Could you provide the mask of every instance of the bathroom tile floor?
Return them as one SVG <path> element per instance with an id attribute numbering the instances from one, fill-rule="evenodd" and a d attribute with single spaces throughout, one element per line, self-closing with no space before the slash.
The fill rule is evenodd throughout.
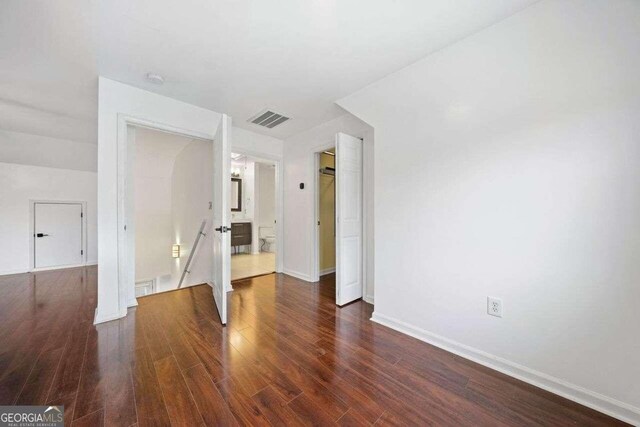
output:
<path id="1" fill-rule="evenodd" d="M 234 280 L 275 272 L 275 253 L 265 252 L 261 252 L 255 255 L 249 254 L 239 254 L 231 256 L 231 280 Z"/>

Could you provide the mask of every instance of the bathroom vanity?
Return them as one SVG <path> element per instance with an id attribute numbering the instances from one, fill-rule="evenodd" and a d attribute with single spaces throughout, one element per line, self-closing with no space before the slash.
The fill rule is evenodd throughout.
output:
<path id="1" fill-rule="evenodd" d="M 238 246 L 248 245 L 252 244 L 252 222 L 233 222 L 231 225 L 231 246 L 236 248 L 236 250 Z"/>

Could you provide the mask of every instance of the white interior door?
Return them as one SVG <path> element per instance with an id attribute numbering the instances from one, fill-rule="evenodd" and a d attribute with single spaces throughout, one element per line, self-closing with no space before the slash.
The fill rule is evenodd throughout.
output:
<path id="1" fill-rule="evenodd" d="M 362 222 L 362 139 L 338 132 L 336 136 L 336 304 L 341 306 L 362 297 L 363 293 L 362 272 Z"/>
<path id="2" fill-rule="evenodd" d="M 212 240 L 213 248 L 213 292 L 215 301 L 222 324 L 226 324 L 227 318 L 227 291 L 230 287 L 230 210 L 229 201 L 231 177 L 230 173 L 231 119 L 223 113 L 213 143 L 213 195 L 212 214 L 214 231 Z"/>
<path id="3" fill-rule="evenodd" d="M 82 204 L 62 203 L 34 203 L 34 268 L 40 268 L 81 265 L 83 260 L 82 245 L 83 227 L 82 210 Z"/>

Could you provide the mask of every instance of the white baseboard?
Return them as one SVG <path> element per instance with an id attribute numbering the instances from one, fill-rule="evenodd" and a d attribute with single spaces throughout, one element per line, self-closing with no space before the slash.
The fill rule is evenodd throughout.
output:
<path id="1" fill-rule="evenodd" d="M 72 265 L 55 267 L 49 267 L 34 269 L 27 269 L 9 270 L 0 272 L 0 276 L 8 275 L 23 274 L 27 273 L 54 270 L 73 268 L 77 268 L 87 266 L 97 265 L 97 261 L 95 262 L 89 262 L 85 264 Z"/>
<path id="2" fill-rule="evenodd" d="M 372 296 L 363 296 L 363 300 L 368 303 L 374 305 L 374 297 Z"/>
<path id="3" fill-rule="evenodd" d="M 0 271 L 0 276 L 8 275 L 12 275 L 19 274 L 29 273 L 29 270 L 19 269 L 21 270 L 9 270 L 1 272 Z"/>
<path id="4" fill-rule="evenodd" d="M 427 331 L 396 319 L 374 312 L 371 319 L 373 321 L 470 360 L 553 393 L 634 425 L 640 425 L 640 409 L 631 405 L 589 390 L 496 356 Z"/>
<path id="5" fill-rule="evenodd" d="M 298 272 L 285 268 L 284 267 L 283 272 L 284 274 L 297 278 L 304 281 L 310 282 L 314 282 L 314 280 L 309 276 L 305 274 Z"/>
<path id="6" fill-rule="evenodd" d="M 329 268 L 321 270 L 320 271 L 319 275 L 321 276 L 333 273 L 335 273 L 336 269 L 335 267 L 331 267 L 333 268 Z"/>
<path id="7" fill-rule="evenodd" d="M 205 283 L 210 286 L 212 289 L 213 291 L 215 288 L 215 286 L 213 282 L 208 281 L 208 282 Z M 230 292 L 235 291 L 230 283 L 229 287 L 226 292 Z"/>
<path id="8" fill-rule="evenodd" d="M 103 315 L 99 314 L 98 309 L 96 308 L 94 317 L 94 321 L 93 324 L 95 325 L 106 322 L 114 320 L 116 320 L 125 316 L 126 312 L 124 316 L 119 313 L 113 313 L 105 315 Z"/>
<path id="9" fill-rule="evenodd" d="M 72 265 L 55 266 L 51 267 L 35 268 L 31 269 L 29 272 L 38 272 L 55 270 L 68 269 L 85 267 L 95 265 L 97 265 L 97 262 L 93 263 L 88 263 Z"/>

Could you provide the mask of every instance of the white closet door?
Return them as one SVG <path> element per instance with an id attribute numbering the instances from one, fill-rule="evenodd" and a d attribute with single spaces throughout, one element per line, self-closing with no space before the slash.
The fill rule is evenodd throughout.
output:
<path id="1" fill-rule="evenodd" d="M 227 291 L 230 287 L 230 203 L 229 205 L 231 177 L 230 173 L 231 119 L 223 113 L 213 143 L 213 203 L 212 207 L 213 213 L 213 236 L 212 240 L 213 248 L 213 290 L 214 298 L 222 324 L 227 324 Z"/>
<path id="2" fill-rule="evenodd" d="M 83 263 L 82 244 L 82 204 L 46 203 L 35 203 L 34 214 L 34 268 L 57 267 L 71 265 L 79 265 Z"/>
<path id="3" fill-rule="evenodd" d="M 362 297 L 363 284 L 362 279 L 362 230 L 363 226 L 362 213 L 362 139 L 338 132 L 336 136 L 336 274 L 336 304 L 341 306 Z"/>

